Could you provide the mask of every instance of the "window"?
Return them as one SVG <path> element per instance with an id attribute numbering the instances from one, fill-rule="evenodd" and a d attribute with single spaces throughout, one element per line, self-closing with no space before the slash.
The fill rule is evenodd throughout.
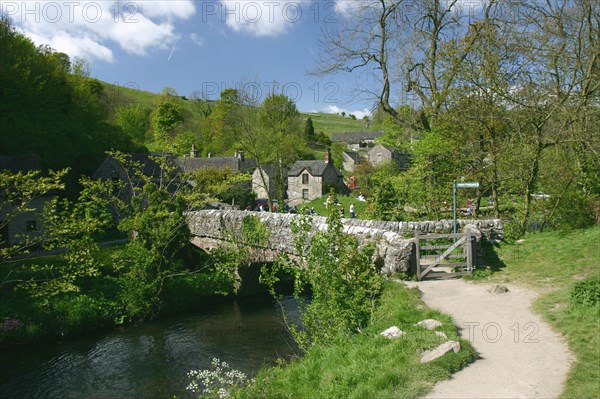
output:
<path id="1" fill-rule="evenodd" d="M 28 220 L 30 221 L 26 221 L 25 225 L 27 233 L 28 232 L 32 232 L 37 230 L 37 224 L 35 220 Z"/>
<path id="2" fill-rule="evenodd" d="M 308 200 L 309 196 L 309 190 L 307 189 L 303 189 L 302 192 L 302 197 L 303 199 Z"/>
<path id="3" fill-rule="evenodd" d="M 302 174 L 302 184 L 308 184 L 309 177 L 307 173 L 303 173 L 305 174 Z"/>

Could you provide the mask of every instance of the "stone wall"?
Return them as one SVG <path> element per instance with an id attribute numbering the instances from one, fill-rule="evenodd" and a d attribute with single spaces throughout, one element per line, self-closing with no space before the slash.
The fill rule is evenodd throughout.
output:
<path id="1" fill-rule="evenodd" d="M 256 216 L 270 231 L 269 241 L 264 248 L 251 248 L 252 261 L 261 262 L 271 262 L 281 252 L 296 256 L 290 222 L 300 215 L 260 212 L 206 210 L 187 213 L 190 230 L 194 237 L 193 243 L 206 251 L 219 246 L 224 242 L 232 242 L 240 239 L 242 221 L 245 216 Z M 438 232 L 452 232 L 452 221 L 426 222 L 390 222 L 369 220 L 343 219 L 344 232 L 356 237 L 361 246 L 373 240 L 376 244 L 376 260 L 381 266 L 382 272 L 389 274 L 400 272 L 410 272 L 414 260 L 414 232 L 418 230 L 423 234 Z M 491 239 L 499 239 L 502 235 L 502 226 L 499 220 L 460 220 L 459 225 L 461 230 L 467 225 L 474 232 L 478 243 L 482 238 Z M 315 216 L 311 218 L 313 232 L 326 229 L 326 218 Z"/>
<path id="2" fill-rule="evenodd" d="M 343 223 L 348 226 L 360 226 L 396 232 L 402 235 L 406 235 L 413 237 L 415 232 L 418 231 L 422 234 L 439 233 L 452 233 L 452 220 L 431 221 L 409 222 L 398 222 L 374 220 L 344 219 Z M 502 221 L 498 219 L 485 219 L 481 220 L 457 219 L 457 231 L 462 232 L 468 225 L 472 230 L 481 232 L 482 237 L 491 242 L 503 240 L 503 228 Z"/>

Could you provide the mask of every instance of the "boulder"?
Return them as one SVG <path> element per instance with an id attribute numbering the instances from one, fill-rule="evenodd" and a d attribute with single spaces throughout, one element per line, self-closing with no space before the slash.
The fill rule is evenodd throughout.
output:
<path id="1" fill-rule="evenodd" d="M 500 285 L 496 285 L 488 291 L 494 294 L 503 294 L 508 292 L 509 290 L 506 286 Z"/>
<path id="2" fill-rule="evenodd" d="M 449 339 L 448 338 L 446 334 L 444 332 L 440 331 L 435 331 L 436 336 L 437 336 L 445 340 Z"/>
<path id="3" fill-rule="evenodd" d="M 459 342 L 455 341 L 448 341 L 431 350 L 425 351 L 421 355 L 420 363 L 426 363 L 432 361 L 442 356 L 451 351 L 457 352 L 460 350 L 460 346 Z"/>
<path id="4" fill-rule="evenodd" d="M 406 334 L 405 332 L 401 331 L 398 327 L 394 326 L 393 326 L 380 333 L 380 335 L 388 339 L 394 339 Z"/>
<path id="5" fill-rule="evenodd" d="M 417 326 L 419 326 L 429 330 L 433 330 L 438 327 L 442 326 L 441 322 L 434 319 L 427 319 L 421 321 L 417 323 Z"/>

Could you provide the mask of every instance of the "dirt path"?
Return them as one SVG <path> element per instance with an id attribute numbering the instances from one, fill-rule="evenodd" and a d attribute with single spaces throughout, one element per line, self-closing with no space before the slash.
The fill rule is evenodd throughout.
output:
<path id="1" fill-rule="evenodd" d="M 555 398 L 560 395 L 573 358 L 561 336 L 553 331 L 539 316 L 531 311 L 530 307 L 536 293 L 519 287 L 508 286 L 509 291 L 502 294 L 490 294 L 491 285 L 475 284 L 456 279 L 452 280 L 430 281 L 406 284 L 410 286 L 417 286 L 423 293 L 423 300 L 429 306 L 440 310 L 453 316 L 462 336 L 473 344 L 480 357 L 477 361 L 454 375 L 452 379 L 437 384 L 427 398 Z"/>

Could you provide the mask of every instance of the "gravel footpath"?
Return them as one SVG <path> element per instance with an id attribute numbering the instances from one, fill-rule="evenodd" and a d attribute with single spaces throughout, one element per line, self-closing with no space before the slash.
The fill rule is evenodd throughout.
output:
<path id="1" fill-rule="evenodd" d="M 478 353 L 479 359 L 450 378 L 437 384 L 427 398 L 545 398 L 556 398 L 561 394 L 573 357 L 562 337 L 529 308 L 537 293 L 519 287 L 508 285 L 508 292 L 498 294 L 491 292 L 494 285 L 474 284 L 458 279 L 405 283 L 411 287 L 418 287 L 423 293 L 422 298 L 427 305 L 453 316 L 462 337 L 470 341 Z"/>

